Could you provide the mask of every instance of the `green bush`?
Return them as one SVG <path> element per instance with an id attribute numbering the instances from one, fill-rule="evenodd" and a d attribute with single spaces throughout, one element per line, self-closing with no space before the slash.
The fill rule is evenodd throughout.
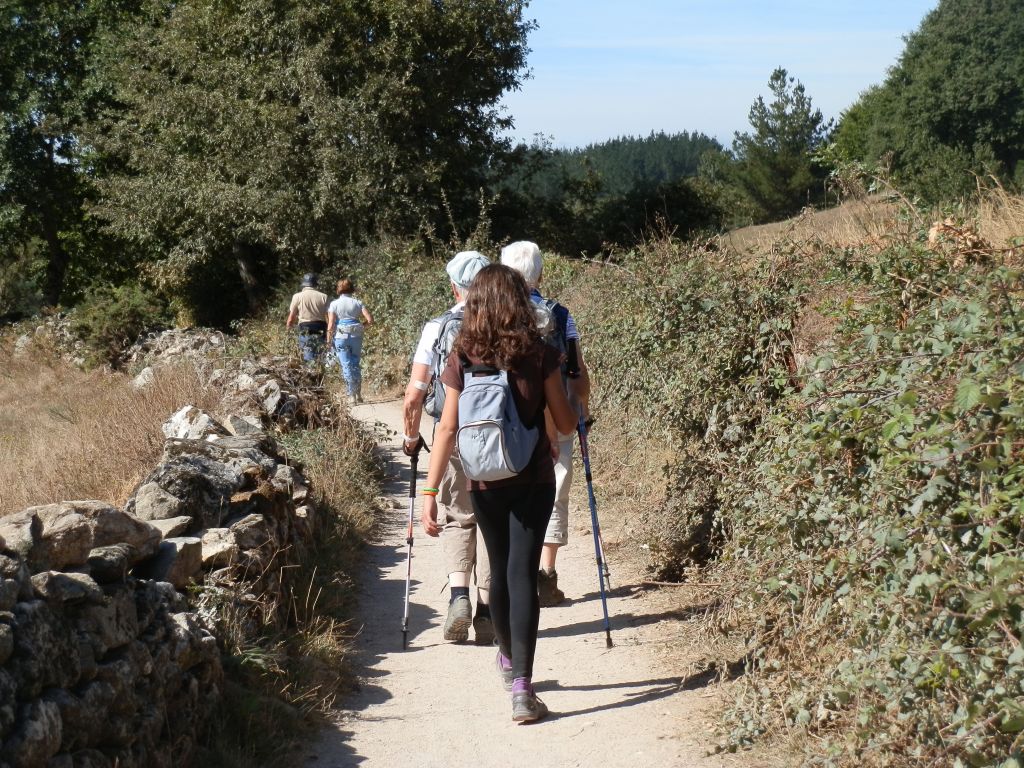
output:
<path id="1" fill-rule="evenodd" d="M 749 643 L 756 683 L 733 711 L 734 739 L 741 742 L 780 723 L 825 737 L 815 745 L 836 763 L 894 765 L 1017 765 L 1024 731 L 1024 527 L 1024 471 L 1020 468 L 1024 438 L 1024 336 L 1021 325 L 1022 271 L 993 264 L 978 248 L 946 254 L 925 250 L 920 241 L 899 244 L 860 261 L 844 276 L 861 299 L 843 310 L 831 353 L 813 360 L 801 389 L 793 391 L 761 426 L 721 490 L 732 533 L 720 565 L 734 608 L 752 630 Z"/>
<path id="2" fill-rule="evenodd" d="M 102 286 L 91 289 L 74 311 L 71 321 L 71 331 L 85 344 L 88 351 L 88 361 L 93 364 L 108 364 L 116 367 L 127 347 L 146 331 L 168 325 L 171 319 L 167 308 L 156 295 L 137 284 L 125 284 L 118 286 Z"/>

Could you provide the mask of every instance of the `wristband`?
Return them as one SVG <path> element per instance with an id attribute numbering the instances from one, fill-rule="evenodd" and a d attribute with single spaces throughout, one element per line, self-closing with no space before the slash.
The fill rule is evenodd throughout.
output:
<path id="1" fill-rule="evenodd" d="M 423 488 L 421 491 L 422 495 L 429 496 L 437 496 L 439 490 L 435 488 Z"/>
<path id="2" fill-rule="evenodd" d="M 403 433 L 402 437 L 404 442 L 408 443 L 409 442 L 414 442 L 418 440 L 420 436 L 419 432 L 414 436 L 407 435 Z"/>
<path id="3" fill-rule="evenodd" d="M 421 391 L 425 391 L 429 388 L 427 382 L 417 380 L 412 382 L 412 386 L 417 390 Z"/>

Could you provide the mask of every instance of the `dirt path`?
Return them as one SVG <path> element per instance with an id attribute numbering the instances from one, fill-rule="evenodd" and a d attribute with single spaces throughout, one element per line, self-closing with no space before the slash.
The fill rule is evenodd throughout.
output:
<path id="1" fill-rule="evenodd" d="M 363 628 L 358 644 L 361 691 L 344 701 L 337 725 L 307 750 L 305 765 L 335 768 L 346 766 L 471 766 L 475 768 L 520 765 L 542 768 L 572 766 L 687 766 L 750 765 L 738 757 L 704 758 L 713 738 L 706 725 L 710 692 L 658 670 L 653 650 L 674 624 L 639 590 L 612 575 L 613 592 L 609 600 L 614 648 L 606 648 L 588 510 L 573 507 L 570 544 L 559 555 L 559 581 L 572 602 L 542 610 L 535 674 L 536 687 L 553 714 L 534 726 L 511 722 L 509 695 L 502 690 L 494 665 L 494 649 L 443 642 L 440 629 L 447 609 L 446 578 L 438 540 L 425 536 L 417 524 L 413 553 L 409 648 L 403 652 L 401 631 L 405 576 L 405 523 L 408 512 L 408 461 L 395 446 L 384 446 L 391 454 L 389 493 L 396 503 L 381 527 L 380 540 L 371 545 L 359 595 Z M 370 423 L 379 422 L 400 433 L 400 402 L 357 406 L 355 415 Z M 425 454 L 419 468 L 421 486 L 427 465 Z"/>

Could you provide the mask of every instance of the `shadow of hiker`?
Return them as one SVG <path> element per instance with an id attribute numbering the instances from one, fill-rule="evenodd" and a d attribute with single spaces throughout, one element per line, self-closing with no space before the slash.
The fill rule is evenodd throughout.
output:
<path id="1" fill-rule="evenodd" d="M 556 712 L 552 712 L 548 719 L 552 720 L 586 715 L 628 707 L 660 700 L 681 691 L 683 681 L 678 678 L 664 678 L 666 679 L 626 682 L 607 685 L 585 686 L 562 686 L 556 682 L 552 684 L 545 682 L 537 685 L 538 691 L 577 690 L 605 690 L 627 688 L 641 688 L 645 689 L 630 693 L 624 693 L 620 700 L 576 710 Z"/>
<path id="2" fill-rule="evenodd" d="M 683 609 L 663 611 L 658 613 L 617 613 L 611 612 L 609 617 L 612 632 L 624 628 L 634 628 L 669 620 L 677 621 L 686 620 L 702 614 L 714 604 L 710 603 Z M 541 629 L 538 633 L 538 638 L 570 637 L 604 632 L 605 624 L 599 608 L 594 620 Z"/>
<path id="3" fill-rule="evenodd" d="M 639 681 L 577 685 L 562 685 L 556 681 L 542 681 L 537 683 L 537 690 L 541 692 L 550 691 L 601 691 L 637 688 L 646 689 L 633 692 L 626 692 L 620 700 L 572 711 L 552 712 L 549 719 L 556 719 L 586 715 L 637 705 L 659 700 L 680 692 L 698 690 L 718 681 L 734 680 L 745 672 L 746 664 L 743 658 L 726 665 L 722 670 L 713 662 L 706 668 L 683 678 L 672 677 Z"/>

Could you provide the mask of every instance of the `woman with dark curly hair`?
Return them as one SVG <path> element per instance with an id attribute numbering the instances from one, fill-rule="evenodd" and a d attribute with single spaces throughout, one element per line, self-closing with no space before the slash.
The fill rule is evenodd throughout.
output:
<path id="1" fill-rule="evenodd" d="M 557 351 L 541 339 L 527 285 L 518 272 L 496 263 L 478 272 L 466 303 L 463 324 L 440 381 L 452 392 L 461 393 L 467 366 L 483 365 L 507 371 L 512 393 L 520 419 L 527 428 L 538 427 L 539 438 L 529 464 L 517 475 L 498 481 L 469 481 L 470 498 L 491 562 L 491 615 L 499 646 L 497 664 L 507 691 L 512 690 L 512 718 L 519 722 L 535 721 L 547 715 L 548 709 L 536 695 L 531 681 L 539 620 L 537 576 L 543 542 L 554 499 L 555 482 L 550 434 L 574 430 L 576 420 L 562 382 Z M 427 535 L 438 536 L 437 511 L 433 495 L 452 451 L 459 422 L 459 396 L 448 396 L 436 430 L 420 520 Z"/>

